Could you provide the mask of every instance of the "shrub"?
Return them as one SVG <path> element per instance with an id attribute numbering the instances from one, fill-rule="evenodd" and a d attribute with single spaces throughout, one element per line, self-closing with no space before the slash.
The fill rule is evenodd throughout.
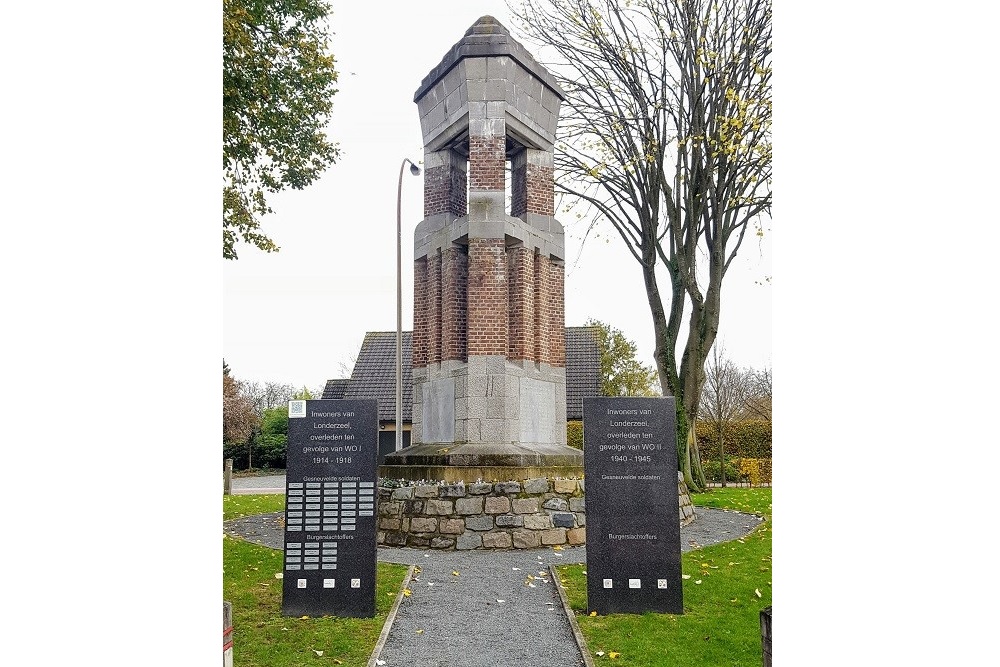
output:
<path id="1" fill-rule="evenodd" d="M 582 421 L 567 421 L 567 445 L 579 449 L 583 450 L 583 425 Z"/>
<path id="2" fill-rule="evenodd" d="M 720 464 L 717 459 L 703 460 L 702 461 L 702 467 L 707 481 L 717 483 L 722 481 Z M 738 466 L 735 460 L 727 458 L 726 465 L 726 482 L 736 482 L 740 480 L 740 475 Z"/>

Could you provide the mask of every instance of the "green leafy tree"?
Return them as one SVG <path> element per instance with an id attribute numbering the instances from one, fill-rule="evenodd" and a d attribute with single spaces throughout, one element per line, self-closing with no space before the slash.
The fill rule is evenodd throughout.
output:
<path id="1" fill-rule="evenodd" d="M 595 224 L 611 224 L 640 268 L 654 327 L 654 359 L 663 393 L 676 398 L 679 464 L 690 489 L 698 492 L 705 484 L 693 429 L 704 378 L 704 364 L 717 335 L 721 312 L 723 279 L 747 236 L 761 235 L 771 204 L 771 0 L 537 0 L 511 1 L 512 10 L 528 40 L 538 43 L 541 55 L 568 96 L 561 110 L 555 163 L 557 193 Z"/>
<path id="2" fill-rule="evenodd" d="M 338 147 L 327 139 L 324 130 L 332 106 L 331 99 L 336 92 L 337 74 L 333 57 L 328 51 L 328 4 L 319 0 L 223 0 L 223 158 L 224 176 L 223 197 L 224 259 L 237 259 L 236 244 L 241 240 L 267 252 L 278 251 L 278 246 L 260 230 L 260 217 L 272 212 L 265 195 L 289 188 L 301 189 L 312 183 L 339 155 Z"/>
<path id="3" fill-rule="evenodd" d="M 274 408 L 264 409 L 258 433 L 256 435 L 256 450 L 257 462 L 260 467 L 284 468 L 286 464 L 289 419 L 288 414 L 288 408 L 287 404 Z"/>
<path id="4" fill-rule="evenodd" d="M 640 363 L 636 358 L 637 350 L 635 343 L 627 338 L 622 331 L 596 319 L 591 319 L 586 322 L 587 326 L 597 327 L 598 333 L 598 344 L 601 355 L 602 396 L 658 396 L 656 386 L 658 377 L 654 368 Z"/>

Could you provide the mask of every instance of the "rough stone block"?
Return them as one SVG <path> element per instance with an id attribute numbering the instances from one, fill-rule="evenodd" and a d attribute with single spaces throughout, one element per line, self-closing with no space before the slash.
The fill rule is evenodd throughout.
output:
<path id="1" fill-rule="evenodd" d="M 437 537 L 431 539 L 430 544 L 431 549 L 449 549 L 455 545 L 455 540 L 451 538 Z"/>
<path id="2" fill-rule="evenodd" d="M 428 547 L 430 543 L 431 538 L 426 536 L 421 536 L 410 534 L 407 539 L 407 546 L 411 547 L 422 548 Z"/>
<path id="3" fill-rule="evenodd" d="M 576 512 L 585 512 L 585 498 L 581 497 L 575 497 L 569 499 L 569 507 L 571 511 Z"/>
<path id="4" fill-rule="evenodd" d="M 455 514 L 467 515 L 482 514 L 484 506 L 484 497 L 470 497 L 468 498 L 460 498 L 455 501 Z"/>
<path id="5" fill-rule="evenodd" d="M 376 536 L 376 538 L 377 544 L 381 545 L 385 543 L 385 538 L 386 534 L 385 531 L 377 531 Z"/>
<path id="6" fill-rule="evenodd" d="M 414 487 L 401 487 L 393 490 L 391 496 L 392 500 L 403 500 L 412 499 L 414 495 Z"/>
<path id="7" fill-rule="evenodd" d="M 389 517 L 382 517 L 379 522 L 379 528 L 383 530 L 397 531 L 401 529 L 401 522 L 399 518 Z"/>
<path id="8" fill-rule="evenodd" d="M 438 529 L 438 520 L 434 518 L 413 517 L 411 520 L 410 530 L 417 533 L 434 532 Z"/>
<path id="9" fill-rule="evenodd" d="M 464 482 L 458 482 L 458 483 L 446 485 L 441 487 L 440 494 L 441 497 L 451 497 L 460 498 L 466 496 L 466 488 Z"/>
<path id="10" fill-rule="evenodd" d="M 577 525 L 581 527 L 586 525 L 586 517 L 585 513 L 581 512 L 575 514 L 577 522 Z"/>
<path id="11" fill-rule="evenodd" d="M 542 531 L 539 533 L 542 545 L 558 545 L 566 543 L 566 537 L 567 529 L 563 528 L 554 528 Z"/>
<path id="12" fill-rule="evenodd" d="M 386 533 L 385 544 L 389 546 L 404 546 L 406 542 L 406 534 L 402 532 L 393 531 Z"/>
<path id="13" fill-rule="evenodd" d="M 547 493 L 549 490 L 549 480 L 546 478 L 538 478 L 534 479 L 529 479 L 524 481 L 524 491 L 527 493 L 538 494 Z"/>
<path id="14" fill-rule="evenodd" d="M 524 527 L 528 529 L 539 530 L 549 529 L 553 527 L 553 522 L 551 517 L 547 515 L 529 515 L 524 517 Z"/>
<path id="15" fill-rule="evenodd" d="M 495 518 L 496 527 L 522 527 L 524 524 L 524 517 L 512 515 L 500 515 Z"/>
<path id="16" fill-rule="evenodd" d="M 408 500 L 404 502 L 404 506 L 403 510 L 404 514 L 412 516 L 412 515 L 424 513 L 425 500 Z"/>
<path id="17" fill-rule="evenodd" d="M 495 486 L 497 493 L 506 494 L 521 493 L 521 486 L 520 482 L 514 481 L 510 481 L 498 483 Z"/>
<path id="18" fill-rule="evenodd" d="M 469 485 L 468 490 L 469 494 L 474 495 L 484 495 L 490 493 L 494 487 L 491 483 L 478 482 Z"/>
<path id="19" fill-rule="evenodd" d="M 378 510 L 379 515 L 386 516 L 399 516 L 402 508 L 402 503 L 398 502 L 390 502 L 379 505 Z"/>
<path id="20" fill-rule="evenodd" d="M 449 500 L 427 500 L 425 508 L 425 513 L 431 515 L 442 515 L 446 516 L 452 514 L 454 510 L 454 502 Z"/>
<path id="21" fill-rule="evenodd" d="M 568 543 L 572 545 L 586 544 L 586 528 L 581 527 L 568 530 L 566 535 Z"/>
<path id="22" fill-rule="evenodd" d="M 533 514 L 539 511 L 538 500 L 537 498 L 526 498 L 522 499 L 512 499 L 512 508 L 515 514 Z"/>
<path id="23" fill-rule="evenodd" d="M 556 512 L 551 515 L 553 525 L 557 527 L 572 528 L 574 527 L 574 514 L 567 512 Z M 417 530 L 414 527 L 413 530 Z"/>
<path id="24" fill-rule="evenodd" d="M 565 499 L 554 497 L 545 501 L 542 506 L 544 509 L 558 511 L 567 511 L 569 508 L 569 504 Z"/>
<path id="25" fill-rule="evenodd" d="M 480 531 L 492 530 L 494 527 L 494 520 L 492 516 L 468 516 L 465 521 L 465 526 L 467 530 Z"/>
<path id="26" fill-rule="evenodd" d="M 439 485 L 422 485 L 414 487 L 414 496 L 418 498 L 437 498 L 439 493 Z"/>
<path id="27" fill-rule="evenodd" d="M 585 479 L 580 479 L 579 482 L 579 486 L 581 493 L 585 494 Z"/>
<path id="28" fill-rule="evenodd" d="M 512 532 L 512 540 L 514 548 L 535 548 L 540 546 L 540 533 L 526 530 L 518 530 Z"/>
<path id="29" fill-rule="evenodd" d="M 512 539 L 510 534 L 504 531 L 496 531 L 483 534 L 482 539 L 483 548 L 510 548 L 512 545 Z"/>
<path id="30" fill-rule="evenodd" d="M 554 489 L 556 493 L 572 494 L 576 492 L 578 488 L 578 480 L 574 479 L 556 479 L 554 482 Z"/>
<path id="31" fill-rule="evenodd" d="M 456 534 L 454 535 L 462 534 L 465 530 L 465 523 L 463 519 L 440 519 L 438 528 L 440 533 L 445 534 Z"/>
<path id="32" fill-rule="evenodd" d="M 478 533 L 464 533 L 458 537 L 456 544 L 456 550 L 468 550 L 482 547 L 482 535 Z"/>
<path id="33" fill-rule="evenodd" d="M 487 497 L 485 500 L 485 512 L 489 514 L 503 514 L 509 512 L 511 508 L 511 499 L 505 496 L 500 497 Z"/>

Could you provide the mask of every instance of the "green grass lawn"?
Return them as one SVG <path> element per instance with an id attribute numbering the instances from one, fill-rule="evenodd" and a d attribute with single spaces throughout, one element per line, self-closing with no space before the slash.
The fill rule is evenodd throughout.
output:
<path id="1" fill-rule="evenodd" d="M 759 612 L 771 604 L 771 488 L 726 488 L 695 495 L 692 499 L 696 506 L 733 509 L 764 515 L 767 519 L 753 533 L 739 540 L 719 544 L 682 554 L 684 615 L 661 614 L 589 616 L 586 602 L 586 565 L 568 565 L 557 568 L 595 664 L 613 661 L 615 665 L 653 667 L 759 667 L 761 660 Z"/>
<path id="2" fill-rule="evenodd" d="M 282 581 L 274 576 L 282 571 L 282 552 L 226 536 L 223 548 L 223 598 L 233 604 L 234 642 L 234 664 L 244 667 L 287 667 L 305 665 L 364 665 L 370 656 L 407 571 L 406 566 L 383 563 L 377 564 L 376 616 L 371 619 L 326 617 L 316 618 L 289 618 L 281 615 Z M 280 511 L 284 508 L 284 495 L 256 495 L 224 496 L 224 519 Z"/>

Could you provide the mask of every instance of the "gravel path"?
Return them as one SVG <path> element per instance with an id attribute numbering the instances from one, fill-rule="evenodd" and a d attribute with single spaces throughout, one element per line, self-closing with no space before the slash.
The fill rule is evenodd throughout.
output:
<path id="1" fill-rule="evenodd" d="M 427 667 L 493 667 L 516 664 L 523 667 L 577 667 L 584 664 L 547 566 L 586 562 L 586 549 L 582 547 L 495 551 L 445 551 L 399 548 L 378 548 L 379 561 L 417 565 L 420 569 L 410 585 L 412 595 L 403 599 L 379 658 L 389 667 L 416 665 Z M 681 552 L 743 537 L 762 521 L 754 515 L 733 511 L 698 507 L 695 521 L 681 528 Z M 231 535 L 275 549 L 283 548 L 282 512 L 225 521 L 223 530 Z"/>

